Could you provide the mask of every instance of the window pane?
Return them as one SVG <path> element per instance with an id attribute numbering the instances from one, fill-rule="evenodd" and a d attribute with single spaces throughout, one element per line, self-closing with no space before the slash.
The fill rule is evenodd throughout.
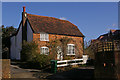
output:
<path id="1" fill-rule="evenodd" d="M 42 54 L 44 54 L 44 48 L 42 48 Z"/>
<path id="2" fill-rule="evenodd" d="M 43 54 L 43 48 L 41 48 L 41 54 Z"/>
<path id="3" fill-rule="evenodd" d="M 49 35 L 47 33 L 47 40 L 49 40 Z"/>
<path id="4" fill-rule="evenodd" d="M 44 49 L 44 55 L 45 53 L 45 47 Z"/>
<path id="5" fill-rule="evenodd" d="M 40 39 L 43 40 L 44 40 L 44 34 L 42 32 L 40 35 Z"/>
<path id="6" fill-rule="evenodd" d="M 45 40 L 47 40 L 47 34 L 45 34 Z"/>
<path id="7" fill-rule="evenodd" d="M 43 40 L 45 40 L 45 34 L 43 34 Z"/>
<path id="8" fill-rule="evenodd" d="M 47 54 L 47 48 L 45 48 L 45 54 Z"/>

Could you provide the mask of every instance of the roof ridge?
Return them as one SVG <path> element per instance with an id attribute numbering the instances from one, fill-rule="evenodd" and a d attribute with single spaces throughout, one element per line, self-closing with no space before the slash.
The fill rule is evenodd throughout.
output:
<path id="1" fill-rule="evenodd" d="M 29 15 L 40 17 L 52 18 L 57 19 L 63 21 L 68 21 L 66 20 L 62 20 L 58 18 L 54 17 L 43 16 L 39 15 L 31 14 L 26 13 Z"/>

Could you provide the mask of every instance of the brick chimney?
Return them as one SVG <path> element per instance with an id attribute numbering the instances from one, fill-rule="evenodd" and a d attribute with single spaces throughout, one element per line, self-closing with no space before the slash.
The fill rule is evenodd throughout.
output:
<path id="1" fill-rule="evenodd" d="M 23 12 L 25 12 L 25 6 L 23 6 Z"/>
<path id="2" fill-rule="evenodd" d="M 27 14 L 25 10 L 25 6 L 23 6 L 22 19 L 22 42 L 23 40 L 27 41 L 27 23 L 26 22 L 27 18 Z"/>
<path id="3" fill-rule="evenodd" d="M 24 27 L 27 16 L 27 13 L 25 11 L 25 6 L 23 6 L 22 18 L 22 24 Z"/>

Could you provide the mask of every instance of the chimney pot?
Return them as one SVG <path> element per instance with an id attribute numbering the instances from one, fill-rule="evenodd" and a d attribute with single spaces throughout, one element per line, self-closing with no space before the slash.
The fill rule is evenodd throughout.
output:
<path id="1" fill-rule="evenodd" d="M 23 6 L 23 12 L 25 12 L 25 6 Z"/>

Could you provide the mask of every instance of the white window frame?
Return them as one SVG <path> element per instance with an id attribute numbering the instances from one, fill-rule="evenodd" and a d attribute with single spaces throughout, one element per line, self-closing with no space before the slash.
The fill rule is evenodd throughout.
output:
<path id="1" fill-rule="evenodd" d="M 41 47 L 40 50 L 40 54 L 48 55 L 49 54 L 49 48 L 47 47 Z M 45 49 L 48 49 L 47 53 L 46 54 Z M 42 52 L 42 50 L 43 50 L 43 51 Z"/>
<path id="2" fill-rule="evenodd" d="M 68 48 L 67 49 L 67 55 L 75 55 L 75 44 L 67 44 Z M 72 46 L 71 48 L 72 48 L 69 52 L 70 46 Z M 74 51 L 71 50 L 73 50 L 73 45 L 74 47 Z M 74 53 L 73 54 L 73 52 L 74 52 Z"/>
<path id="3" fill-rule="evenodd" d="M 49 41 L 49 34 L 45 33 L 40 33 L 40 41 Z"/>

